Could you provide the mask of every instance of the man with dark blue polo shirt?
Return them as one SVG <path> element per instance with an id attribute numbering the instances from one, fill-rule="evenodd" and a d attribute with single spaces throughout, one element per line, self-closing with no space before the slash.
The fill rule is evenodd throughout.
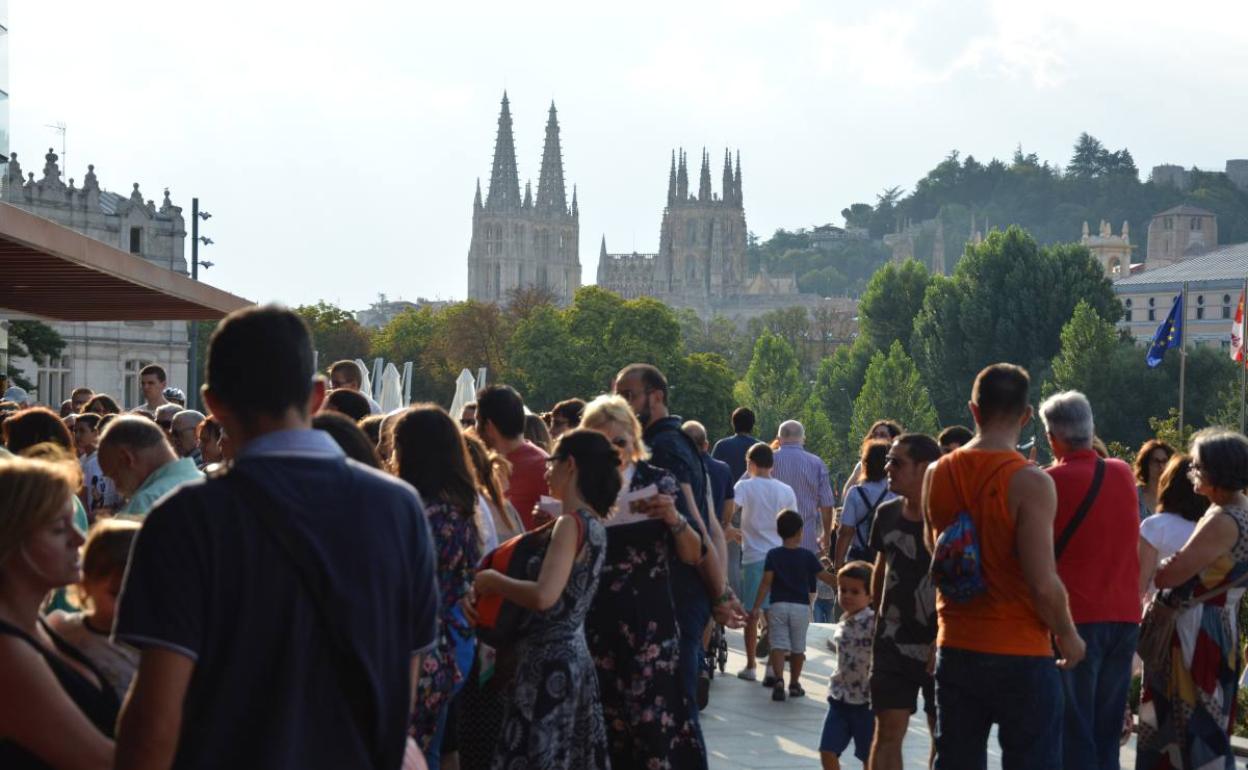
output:
<path id="1" fill-rule="evenodd" d="M 116 768 L 280 768 L 311 767 L 398 768 L 408 750 L 407 729 L 421 655 L 436 643 L 437 594 L 431 539 L 417 494 L 405 483 L 349 460 L 327 434 L 310 429 L 309 418 L 324 396 L 324 382 L 314 379 L 312 347 L 306 323 L 287 309 L 269 305 L 241 310 L 224 319 L 209 343 L 204 398 L 236 448 L 235 464 L 226 475 L 185 484 L 151 510 L 135 543 L 120 599 L 114 637 L 141 649 L 141 662 L 118 725 Z"/>
<path id="2" fill-rule="evenodd" d="M 746 452 L 760 440 L 752 435 L 756 419 L 754 412 L 748 407 L 739 407 L 730 414 L 734 435 L 718 440 L 711 451 L 711 457 L 728 465 L 733 474 L 733 483 L 744 477 L 747 469 Z"/>
<path id="3" fill-rule="evenodd" d="M 707 538 L 708 551 L 702 562 L 696 567 L 677 562 L 672 568 L 671 582 L 680 633 L 680 674 L 691 704 L 696 702 L 702 632 L 713 612 L 718 622 L 738 628 L 744 623 L 745 611 L 726 583 L 724 568 L 726 549 L 718 517 L 711 515 L 706 473 L 698 449 L 681 429 L 681 418 L 668 412 L 668 382 L 660 370 L 650 364 L 631 364 L 618 373 L 613 391 L 628 402 L 643 427 L 643 439 L 651 454 L 650 462 L 673 473 L 683 490 L 676 500 L 677 509 Z"/>

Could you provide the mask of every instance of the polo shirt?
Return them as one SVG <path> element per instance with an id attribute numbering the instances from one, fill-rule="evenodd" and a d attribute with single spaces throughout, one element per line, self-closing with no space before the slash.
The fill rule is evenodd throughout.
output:
<path id="1" fill-rule="evenodd" d="M 649 463 L 672 473 L 679 484 L 689 484 L 697 508 L 690 511 L 684 493 L 677 495 L 676 502 L 677 511 L 694 525 L 693 515 L 699 516 L 709 532 L 706 475 L 698 449 L 681 429 L 682 420 L 678 416 L 670 415 L 654 422 L 644 429 L 643 439 L 651 454 Z M 697 568 L 678 560 L 673 560 L 670 579 L 678 620 L 682 625 L 682 629 L 701 628 L 710 614 L 710 600 Z"/>
<path id="2" fill-rule="evenodd" d="M 819 554 L 818 538 L 822 531 L 822 520 L 820 508 L 833 506 L 835 502 L 827 466 L 821 458 L 805 449 L 800 443 L 791 442 L 782 444 L 774 453 L 774 463 L 772 477 L 790 486 L 797 497 L 797 510 L 803 519 L 802 547 Z"/>
<path id="3" fill-rule="evenodd" d="M 746 454 L 751 447 L 760 442 L 758 439 L 748 434 L 737 434 L 717 441 L 711 452 L 712 457 L 727 464 L 732 472 L 734 483 L 745 475 L 747 468 Z"/>
<path id="4" fill-rule="evenodd" d="M 533 511 L 541 496 L 548 494 L 548 485 L 545 477 L 547 453 L 532 443 L 526 441 L 505 456 L 512 468 L 507 496 L 519 515 L 526 530 L 532 530 L 536 523 L 533 515 Z"/>
<path id="5" fill-rule="evenodd" d="M 713 515 L 718 517 L 722 516 L 725 501 L 734 500 L 734 487 L 736 480 L 727 464 L 703 453 L 702 457 L 711 485 L 711 494 L 714 507 Z"/>
<path id="6" fill-rule="evenodd" d="M 151 511 L 159 499 L 185 482 L 201 479 L 203 475 L 192 458 L 181 458 L 164 465 L 152 472 L 144 481 L 118 513 L 143 516 Z"/>
<path id="7" fill-rule="evenodd" d="M 395 768 L 401 763 L 410 715 L 410 664 L 413 655 L 433 648 L 436 641 L 438 598 L 432 542 L 419 497 L 407 483 L 348 459 L 330 436 L 315 429 L 269 433 L 244 445 L 229 473 L 243 473 L 262 486 L 279 506 L 283 522 L 315 552 L 330 614 L 352 646 L 371 719 L 368 730 L 361 730 L 340 685 L 333 653 L 317 607 L 292 562 L 256 513 L 256 505 L 272 505 L 241 489 L 228 476 L 187 483 L 157 503 L 138 534 L 120 596 L 114 638 L 139 648 L 161 647 L 194 660 L 173 769 L 245 768 L 357 768 L 374 766 L 373 755 Z"/>
<path id="8" fill-rule="evenodd" d="M 1068 592 L 1071 613 L 1075 623 L 1112 622 L 1138 623 L 1141 618 L 1141 605 L 1137 594 L 1139 577 L 1138 546 L 1140 532 L 1138 498 L 1132 468 L 1120 460 L 1108 458 L 1099 494 L 1057 563 L 1058 572 Z M 1054 540 L 1058 538 L 1089 491 L 1097 459 L 1096 453 L 1089 449 L 1068 454 L 1046 470 L 1056 485 L 1058 501 L 1054 527 Z"/>

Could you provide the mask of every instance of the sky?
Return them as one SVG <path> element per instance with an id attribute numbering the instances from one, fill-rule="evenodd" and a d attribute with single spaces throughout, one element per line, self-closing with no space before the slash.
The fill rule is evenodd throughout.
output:
<path id="1" fill-rule="evenodd" d="M 381 292 L 391 299 L 464 299 L 474 184 L 488 185 L 501 94 L 510 95 L 520 179 L 537 182 L 547 109 L 558 105 L 567 187 L 578 186 L 583 283 L 594 281 L 600 237 L 611 251 L 656 251 L 671 150 L 683 145 L 694 163 L 707 146 L 717 193 L 724 147 L 740 150 L 747 223 L 759 235 L 842 220 L 840 210 L 894 185 L 907 189 L 953 149 L 983 160 L 1009 157 L 1017 146 L 1064 165 L 1080 132 L 1089 131 L 1111 149 L 1129 148 L 1143 171 L 1163 162 L 1221 170 L 1227 158 L 1248 158 L 1248 4 L 1240 0 L 1192 0 L 1178 5 L 1147 0 L 958 0 L 635 2 L 322 2 L 311 0 L 92 3 L 85 0 L 15 0 L 10 6 L 11 145 L 26 171 L 41 171 L 43 154 L 63 139 L 49 124 L 66 124 L 64 174 L 80 183 L 90 162 L 104 188 L 127 194 L 133 183 L 158 204 L 165 186 L 188 220 L 193 195 L 213 216 L 200 230 L 214 241 L 200 256 L 215 263 L 202 279 L 247 299 L 305 305 L 322 299 L 352 310 L 366 308 Z"/>

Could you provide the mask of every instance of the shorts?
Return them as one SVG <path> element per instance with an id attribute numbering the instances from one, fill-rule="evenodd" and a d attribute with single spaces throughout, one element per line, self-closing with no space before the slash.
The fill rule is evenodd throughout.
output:
<path id="1" fill-rule="evenodd" d="M 865 764 L 868 759 L 874 731 L 874 719 L 870 704 L 848 704 L 838 700 L 829 699 L 829 707 L 826 715 L 819 747 L 820 752 L 832 753 L 839 757 L 849 745 L 851 738 L 854 744 L 854 755 Z"/>
<path id="2" fill-rule="evenodd" d="M 919 691 L 923 693 L 924 713 L 934 718 L 936 711 L 933 677 L 922 671 L 921 675 L 894 670 L 872 670 L 869 683 L 872 707 L 876 713 L 886 710 L 906 710 L 912 714 L 916 713 Z"/>
<path id="3" fill-rule="evenodd" d="M 747 610 L 752 609 L 764 574 L 765 560 L 743 564 L 741 584 L 742 588 L 741 602 Z M 771 605 L 766 595 L 760 608 L 766 609 Z"/>
<path id="4" fill-rule="evenodd" d="M 773 651 L 785 651 L 795 654 L 805 654 L 807 632 L 810 622 L 810 609 L 808 605 L 788 602 L 772 603 L 768 612 L 768 622 L 770 646 Z"/>

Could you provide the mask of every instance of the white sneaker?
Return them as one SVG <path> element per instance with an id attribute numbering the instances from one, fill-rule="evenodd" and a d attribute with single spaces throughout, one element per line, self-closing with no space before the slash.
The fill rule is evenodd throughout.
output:
<path id="1" fill-rule="evenodd" d="M 737 675 L 738 678 L 746 681 L 757 682 L 757 675 L 755 669 L 747 667 L 740 670 Z"/>

